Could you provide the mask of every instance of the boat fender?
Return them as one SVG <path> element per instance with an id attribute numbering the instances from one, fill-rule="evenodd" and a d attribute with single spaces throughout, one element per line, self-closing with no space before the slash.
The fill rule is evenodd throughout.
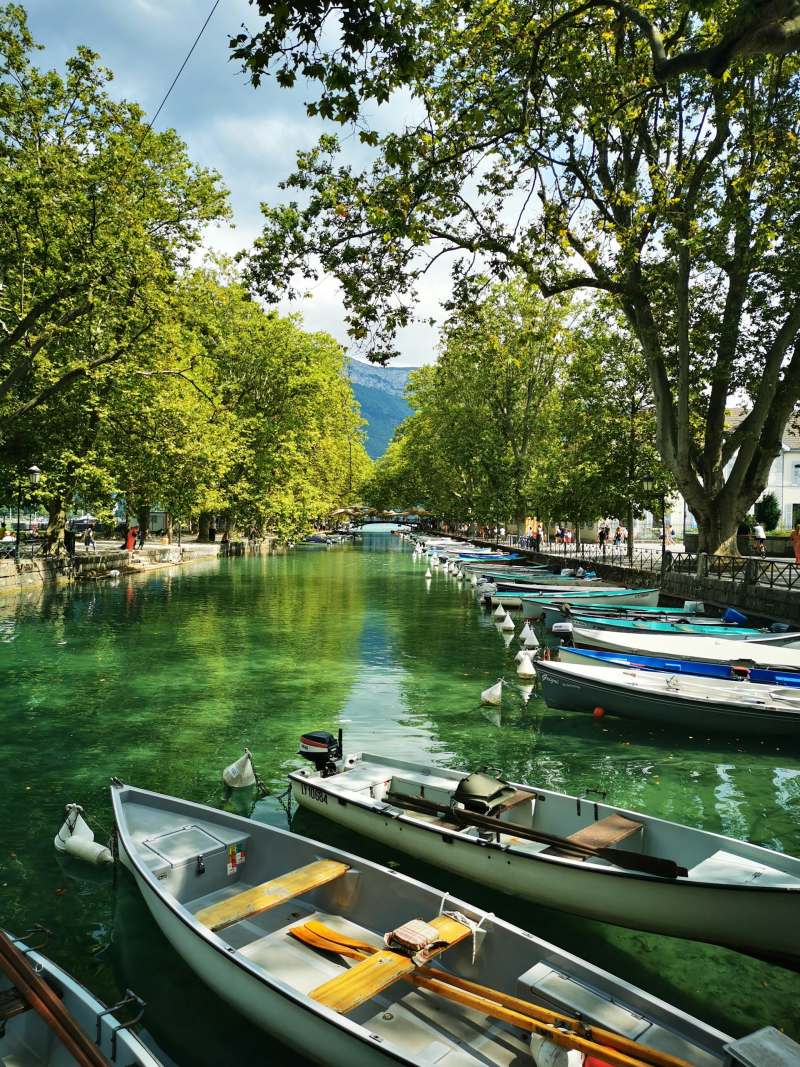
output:
<path id="1" fill-rule="evenodd" d="M 94 841 L 94 833 L 82 817 L 83 808 L 72 802 L 65 807 L 66 819 L 54 839 L 54 845 L 57 850 L 94 865 L 113 863 L 113 858 L 110 849 Z"/>
<path id="2" fill-rule="evenodd" d="M 593 717 L 596 719 L 601 719 L 605 714 L 605 709 L 600 706 L 596 706 L 593 710 Z"/>
<path id="3" fill-rule="evenodd" d="M 241 757 L 224 769 L 222 776 L 224 784 L 232 788 L 240 788 L 249 787 L 255 784 L 256 780 L 250 751 L 246 748 L 244 753 Z"/>
<path id="4" fill-rule="evenodd" d="M 532 661 L 530 657 L 527 653 L 523 653 L 522 657 L 517 668 L 517 672 L 518 676 L 524 679 L 530 679 L 535 677 L 535 669 Z"/>
<path id="5" fill-rule="evenodd" d="M 586 1064 L 586 1058 L 583 1053 L 575 1049 L 569 1050 L 558 1045 L 543 1034 L 531 1033 L 530 1046 L 531 1056 L 536 1067 L 581 1067 Z"/>
<path id="6" fill-rule="evenodd" d="M 569 577 L 574 576 L 574 571 L 569 568 L 562 568 L 560 572 L 560 577 Z"/>
<path id="7" fill-rule="evenodd" d="M 503 680 L 499 679 L 494 685 L 488 688 L 481 693 L 481 702 L 485 704 L 500 706 L 502 698 L 502 690 Z"/>

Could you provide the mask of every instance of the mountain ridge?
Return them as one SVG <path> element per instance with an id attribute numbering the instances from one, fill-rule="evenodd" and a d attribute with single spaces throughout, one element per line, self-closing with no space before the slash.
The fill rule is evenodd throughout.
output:
<path id="1" fill-rule="evenodd" d="M 385 367 L 365 363 L 346 356 L 346 372 L 366 423 L 366 450 L 372 459 L 377 459 L 385 452 L 397 426 L 411 414 L 411 409 L 405 399 L 404 394 L 409 375 L 416 368 L 410 367 Z"/>

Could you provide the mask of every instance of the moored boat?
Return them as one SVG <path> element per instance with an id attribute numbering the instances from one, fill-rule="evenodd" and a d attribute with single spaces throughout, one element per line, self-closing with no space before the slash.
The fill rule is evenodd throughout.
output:
<path id="1" fill-rule="evenodd" d="M 547 707 L 571 711 L 594 712 L 598 707 L 606 713 L 647 721 L 666 728 L 685 727 L 697 732 L 725 732 L 736 736 L 800 735 L 800 695 L 795 688 L 753 683 L 744 686 L 740 681 L 575 663 L 537 660 L 535 665 Z"/>
<path id="2" fill-rule="evenodd" d="M 737 668 L 729 664 L 686 660 L 573 647 L 563 644 L 558 650 L 558 662 L 579 663 L 618 667 L 626 669 L 642 669 L 722 679 L 748 681 L 775 686 L 800 687 L 800 671 L 783 671 L 758 668 Z"/>
<path id="3" fill-rule="evenodd" d="M 316 772 L 302 768 L 289 774 L 295 800 L 307 809 L 432 864 L 510 894 L 563 910 L 621 925 L 721 944 L 756 954 L 797 961 L 800 957 L 800 860 L 750 844 L 635 812 L 532 786 L 364 753 L 341 755 L 335 744 L 326 766 L 320 754 Z"/>
<path id="4" fill-rule="evenodd" d="M 604 591 L 591 589 L 566 591 L 555 596 L 551 593 L 520 595 L 524 619 L 541 620 L 544 614 L 544 605 L 549 601 L 551 607 L 556 599 L 561 603 L 578 604 L 584 601 L 599 605 L 607 603 L 611 605 L 650 605 L 655 606 L 658 602 L 659 592 L 657 588 L 638 589 L 634 588 L 622 588 Z"/>
<path id="5" fill-rule="evenodd" d="M 160 1063 L 130 1027 L 140 1020 L 144 1004 L 130 992 L 121 1003 L 109 1009 L 79 982 L 36 949 L 0 929 L 0 1063 L 7 1067 L 109 1067 L 112 1063 L 132 1067 L 160 1067 Z"/>
<path id="6" fill-rule="evenodd" d="M 345 1067 L 372 1067 L 376 1064 L 502 1065 L 529 1063 L 531 1033 L 565 1048 L 575 1048 L 615 1067 L 718 1067 L 729 1063 L 726 1036 L 661 1001 L 538 938 L 445 893 L 350 854 L 276 828 L 204 806 L 115 783 L 112 796 L 122 862 L 129 868 L 154 918 L 175 950 L 213 990 L 255 1023 L 314 1062 Z"/>
<path id="7" fill-rule="evenodd" d="M 733 666 L 760 667 L 775 669 L 800 670 L 800 649 L 766 641 L 741 641 L 712 637 L 704 638 L 700 641 L 688 635 L 625 633 L 612 630 L 573 625 L 571 637 L 574 645 L 578 647 L 666 656 L 683 659 L 725 663 Z"/>
<path id="8" fill-rule="evenodd" d="M 769 632 L 753 627 L 747 627 L 734 623 L 724 623 L 719 620 L 702 623 L 683 618 L 673 619 L 665 618 L 649 619 L 583 615 L 578 604 L 572 614 L 574 622 L 585 628 L 590 627 L 607 630 L 634 633 L 673 634 L 683 634 L 695 637 L 721 637 L 734 640 L 754 639 L 758 637 L 768 636 Z"/>

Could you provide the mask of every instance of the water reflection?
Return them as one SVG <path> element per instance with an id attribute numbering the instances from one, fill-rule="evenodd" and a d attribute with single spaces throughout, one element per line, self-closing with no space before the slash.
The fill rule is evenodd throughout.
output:
<path id="1" fill-rule="evenodd" d="M 22 930 L 39 920 L 59 932 L 51 954 L 107 1000 L 131 985 L 149 1001 L 147 1026 L 177 1063 L 223 1063 L 231 1032 L 243 1043 L 237 1062 L 259 1062 L 263 1046 L 237 1014 L 225 1010 L 172 954 L 133 888 L 123 877 L 116 895 L 103 872 L 78 870 L 55 858 L 51 843 L 67 800 L 82 803 L 99 840 L 111 829 L 106 783 L 112 773 L 144 786 L 221 806 L 221 770 L 248 746 L 272 794 L 255 802 L 254 818 L 285 826 L 281 795 L 303 730 L 344 728 L 347 746 L 460 767 L 496 766 L 510 778 L 575 793 L 598 788 L 617 804 L 800 853 L 800 756 L 782 742 L 743 744 L 723 738 L 684 737 L 624 720 L 546 710 L 537 691 L 517 684 L 514 661 L 519 639 L 504 646 L 491 615 L 479 611 L 470 586 L 445 579 L 440 569 L 426 582 L 426 561 L 415 560 L 396 537 L 365 536 L 364 547 L 212 562 L 90 588 L 54 589 L 0 604 L 1 727 L 8 777 L 0 834 L 1 923 Z M 737 1033 L 771 1021 L 798 1035 L 799 977 L 731 952 L 556 914 L 468 884 L 301 813 L 294 828 L 386 862 L 507 917 Z M 479 694 L 500 677 L 508 678 L 500 708 L 481 707 Z M 195 1034 L 207 1052 L 186 1058 Z M 227 803 L 249 807 L 254 798 L 231 796 Z"/>

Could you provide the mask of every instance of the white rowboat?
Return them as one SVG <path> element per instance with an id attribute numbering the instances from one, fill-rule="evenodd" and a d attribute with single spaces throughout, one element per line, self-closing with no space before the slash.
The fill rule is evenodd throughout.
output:
<path id="1" fill-rule="evenodd" d="M 335 1067 L 371 1067 L 392 1064 L 462 1067 L 530 1063 L 529 1038 L 542 1030 L 541 1011 L 582 1015 L 577 1029 L 544 1027 L 557 1044 L 603 1040 L 613 1019 L 614 1041 L 635 1050 L 627 1061 L 605 1044 L 601 1060 L 620 1065 L 646 1063 L 674 1067 L 717 1067 L 734 1062 L 725 1051 L 725 1035 L 576 957 L 460 900 L 360 858 L 267 825 L 196 804 L 115 783 L 112 794 L 122 862 L 129 868 L 153 917 L 177 953 L 216 992 L 247 1017 L 310 1060 Z M 393 948 L 398 940 L 422 940 L 422 957 Z M 358 963 L 329 946 L 344 943 L 364 948 Z M 403 926 L 420 917 L 426 922 L 410 931 Z M 325 945 L 313 941 L 319 930 L 327 931 Z M 485 990 L 477 1010 L 473 989 Z"/>
<path id="2" fill-rule="evenodd" d="M 457 806 L 467 772 L 412 763 L 359 752 L 328 765 L 326 776 L 305 767 L 289 774 L 294 797 L 301 806 L 394 848 L 496 889 L 558 909 L 625 926 L 724 945 L 763 956 L 800 960 L 800 859 L 698 829 L 528 785 L 496 782 L 497 799 L 487 801 L 490 813 L 497 813 L 496 831 L 469 823 Z M 644 861 L 654 857 L 671 859 L 687 871 L 677 877 L 664 877 L 615 865 L 604 855 L 590 857 L 567 854 L 572 842 L 604 842 L 612 850 L 620 846 Z M 560 839 L 566 848 L 548 846 L 549 837 Z M 522 827 L 540 836 L 540 840 L 528 840 Z"/>

